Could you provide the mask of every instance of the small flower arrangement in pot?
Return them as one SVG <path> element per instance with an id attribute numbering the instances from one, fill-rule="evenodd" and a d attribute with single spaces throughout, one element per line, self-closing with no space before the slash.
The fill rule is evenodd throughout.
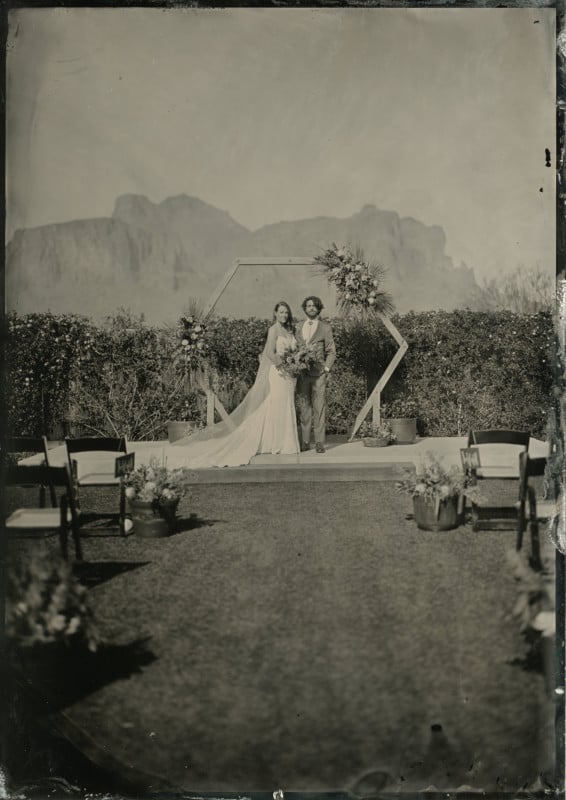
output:
<path id="1" fill-rule="evenodd" d="M 181 498 L 187 493 L 189 484 L 196 478 L 190 471 L 182 468 L 171 470 L 155 459 L 151 459 L 148 465 L 142 465 L 128 474 L 124 480 L 125 492 L 132 516 L 134 532 L 145 538 L 154 538 L 164 536 L 174 532 L 178 505 Z"/>
<path id="2" fill-rule="evenodd" d="M 5 616 L 5 666 L 23 679 L 46 704 L 57 703 L 75 691 L 82 678 L 96 668 L 101 638 L 96 626 L 86 587 L 74 576 L 71 564 L 57 551 L 43 543 L 34 542 L 33 549 L 25 548 L 23 552 L 11 553 L 6 571 Z"/>
<path id="3" fill-rule="evenodd" d="M 99 641 L 87 595 L 87 589 L 74 577 L 71 566 L 61 555 L 43 545 L 35 546 L 32 551 L 13 556 L 7 569 L 6 598 L 6 637 L 11 649 L 20 653 L 48 645 L 67 648 L 72 645 L 93 652 L 97 649 Z"/>
<path id="4" fill-rule="evenodd" d="M 421 467 L 414 472 L 410 470 L 404 470 L 405 477 L 396 483 L 397 490 L 409 494 L 413 500 L 415 520 L 419 528 L 426 530 L 448 530 L 456 527 L 462 522 L 464 497 L 468 497 L 473 500 L 479 499 L 479 490 L 461 470 L 455 466 L 447 470 L 436 456 L 428 454 Z"/>
<path id="5" fill-rule="evenodd" d="M 383 420 L 379 425 L 368 421 L 364 421 L 357 432 L 362 439 L 364 446 L 373 447 L 380 447 L 387 446 L 397 439 L 389 423 Z"/>

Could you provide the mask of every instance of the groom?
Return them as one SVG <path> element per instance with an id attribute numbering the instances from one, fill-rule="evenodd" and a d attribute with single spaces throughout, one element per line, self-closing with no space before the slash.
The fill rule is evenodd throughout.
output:
<path id="1" fill-rule="evenodd" d="M 309 296 L 303 301 L 302 306 L 307 318 L 304 322 L 298 324 L 296 333 L 299 344 L 308 343 L 314 346 L 320 358 L 320 363 L 297 379 L 297 390 L 301 435 L 301 451 L 310 450 L 310 434 L 313 421 L 316 447 L 316 453 L 325 453 L 325 433 L 326 407 L 325 392 L 327 377 L 336 357 L 336 351 L 330 324 L 319 319 L 323 306 L 322 301 L 317 296 Z"/>

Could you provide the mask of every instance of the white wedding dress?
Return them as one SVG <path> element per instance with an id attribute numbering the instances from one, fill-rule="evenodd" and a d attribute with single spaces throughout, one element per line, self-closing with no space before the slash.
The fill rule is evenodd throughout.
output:
<path id="1" fill-rule="evenodd" d="M 247 465 L 255 455 L 263 453 L 276 454 L 296 454 L 300 451 L 297 429 L 294 398 L 296 379 L 282 374 L 263 352 L 255 384 L 242 403 L 229 417 L 236 426 L 232 431 L 224 422 L 185 438 L 173 444 L 168 453 L 167 464 L 170 468 L 180 467 L 201 468 Z M 278 356 L 289 346 L 296 348 L 297 344 L 294 336 L 277 334 L 275 341 L 275 351 Z"/>

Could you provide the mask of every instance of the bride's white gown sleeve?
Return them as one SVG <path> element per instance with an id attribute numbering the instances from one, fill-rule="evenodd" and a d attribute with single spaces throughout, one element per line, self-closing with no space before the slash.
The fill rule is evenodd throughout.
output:
<path id="1" fill-rule="evenodd" d="M 260 453 L 281 454 L 297 454 L 299 449 L 294 397 L 296 380 L 279 372 L 272 360 L 290 345 L 296 348 L 296 340 L 274 324 L 269 331 L 266 345 L 260 361 L 260 365 L 254 384 L 242 402 L 230 415 L 231 425 L 221 422 L 174 443 L 168 453 L 168 466 L 172 468 L 183 466 L 194 468 L 237 466 L 248 464 L 255 455 Z"/>

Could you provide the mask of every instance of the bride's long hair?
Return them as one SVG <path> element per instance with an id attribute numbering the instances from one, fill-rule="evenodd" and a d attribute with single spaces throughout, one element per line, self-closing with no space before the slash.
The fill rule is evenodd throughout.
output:
<path id="1" fill-rule="evenodd" d="M 295 331 L 295 324 L 293 315 L 290 307 L 287 302 L 282 300 L 277 302 L 274 308 L 273 315 L 273 321 L 276 322 L 277 320 L 277 313 L 278 309 L 282 306 L 286 308 L 288 313 L 287 321 L 282 326 L 293 334 Z"/>

